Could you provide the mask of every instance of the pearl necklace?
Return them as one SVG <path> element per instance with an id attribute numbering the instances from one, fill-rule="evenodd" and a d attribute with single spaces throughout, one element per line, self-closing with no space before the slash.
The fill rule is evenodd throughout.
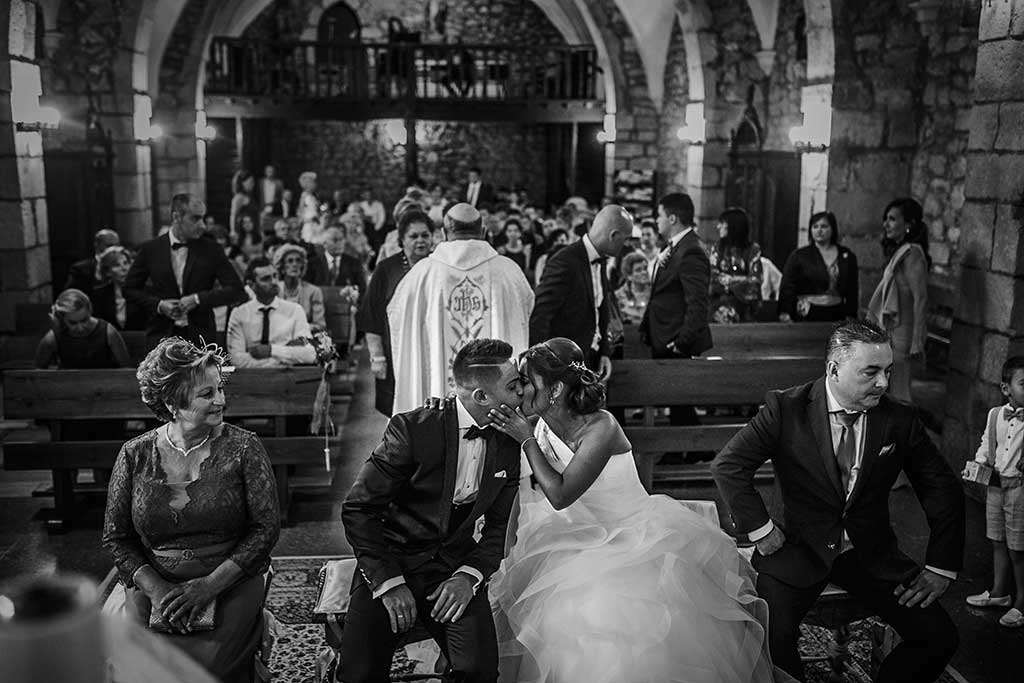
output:
<path id="1" fill-rule="evenodd" d="M 190 454 L 202 447 L 210 438 L 212 434 L 212 430 L 204 439 L 194 446 L 190 448 L 183 448 L 179 447 L 171 440 L 169 432 L 169 424 L 165 431 L 165 439 L 174 450 L 180 453 L 186 458 L 188 458 Z"/>

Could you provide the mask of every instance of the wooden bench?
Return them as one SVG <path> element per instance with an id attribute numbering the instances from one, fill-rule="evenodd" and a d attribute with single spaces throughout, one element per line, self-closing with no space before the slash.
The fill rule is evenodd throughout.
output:
<path id="1" fill-rule="evenodd" d="M 74 470 L 78 468 L 111 468 L 124 440 L 66 440 L 61 437 L 62 422 L 69 420 L 149 420 L 154 416 L 141 401 L 134 368 L 108 370 L 11 370 L 3 372 L 3 406 L 5 419 L 27 419 L 47 422 L 50 428 L 50 442 L 4 442 L 4 468 L 10 470 L 52 470 L 56 513 L 48 526 L 55 531 L 63 530 L 74 519 Z M 291 368 L 237 370 L 231 374 L 225 386 L 227 397 L 226 417 L 229 422 L 252 418 L 266 418 L 273 423 L 273 435 L 263 439 L 276 475 L 282 515 L 286 515 L 290 498 L 288 466 L 323 464 L 323 436 L 287 434 L 286 419 L 290 416 L 310 416 L 321 373 L 318 367 Z M 333 419 L 338 428 L 344 424 L 354 385 L 352 373 L 332 376 Z M 336 435 L 329 441 L 336 455 L 338 440 Z"/>
<path id="2" fill-rule="evenodd" d="M 342 287 L 329 287 L 320 287 L 324 295 L 325 315 L 327 329 L 343 357 L 355 342 L 356 331 L 355 316 L 350 303 L 340 295 Z"/>
<path id="3" fill-rule="evenodd" d="M 626 425 L 625 432 L 632 445 L 641 479 L 649 491 L 655 483 L 654 464 L 665 451 L 719 451 L 746 422 L 733 421 L 695 426 L 655 426 L 653 407 L 673 405 L 718 406 L 748 406 L 761 404 L 767 391 L 786 388 L 811 381 L 824 374 L 824 361 L 820 358 L 797 357 L 732 360 L 616 360 L 608 386 L 608 407 L 613 408 L 645 408 L 643 425 Z M 665 475 L 686 481 L 711 479 L 708 463 L 681 466 Z M 770 475 L 767 467 L 762 475 Z"/>
<path id="4" fill-rule="evenodd" d="M 800 356 L 824 358 L 826 343 L 834 327 L 835 323 L 786 323 L 769 322 L 763 323 L 710 324 L 714 347 L 703 355 L 710 357 L 735 358 L 775 356 Z M 629 359 L 650 358 L 650 349 L 641 343 L 638 326 L 625 326 L 624 331 L 624 358 Z"/>

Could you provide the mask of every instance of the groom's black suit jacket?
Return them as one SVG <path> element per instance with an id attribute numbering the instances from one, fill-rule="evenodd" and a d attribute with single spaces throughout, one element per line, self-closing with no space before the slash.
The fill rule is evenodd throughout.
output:
<path id="1" fill-rule="evenodd" d="M 455 489 L 460 437 L 455 399 L 447 399 L 441 409 L 421 408 L 392 417 L 378 446 L 365 463 L 343 504 L 342 520 L 360 569 L 354 581 L 364 580 L 373 592 L 387 580 L 411 572 L 431 560 L 442 560 L 453 571 L 464 564 L 479 570 L 486 582 L 502 561 L 510 513 L 517 493 L 520 469 L 520 448 L 514 440 L 498 432 L 488 448 L 472 514 L 455 529 L 449 523 Z M 485 520 L 480 541 L 473 540 L 474 523 L 482 514 Z"/>
<path id="2" fill-rule="evenodd" d="M 658 265 L 651 286 L 651 294 L 638 331 L 656 353 L 664 352 L 669 342 L 674 342 L 677 353 L 684 357 L 697 356 L 713 347 L 711 332 L 708 323 L 710 263 L 695 231 L 691 230 L 671 249 L 663 266 Z"/>
<path id="3" fill-rule="evenodd" d="M 845 529 L 862 566 L 875 578 L 900 582 L 919 572 L 919 567 L 899 549 L 889 518 L 889 493 L 900 471 L 905 471 L 925 512 L 930 529 L 925 564 L 954 572 L 962 569 L 965 528 L 963 487 L 934 445 L 912 406 L 883 397 L 878 406 L 866 412 L 862 466 L 850 496 L 846 500 L 832 443 L 824 378 L 787 390 L 768 392 L 765 404 L 751 422 L 732 438 L 712 463 L 712 473 L 741 538 L 767 524 L 769 513 L 752 483 L 755 470 L 770 458 L 782 494 L 783 518 L 774 520 L 785 532 L 786 541 L 781 549 L 769 556 L 754 553 L 754 568 L 792 586 L 807 587 L 826 578 L 842 548 L 842 534 Z"/>

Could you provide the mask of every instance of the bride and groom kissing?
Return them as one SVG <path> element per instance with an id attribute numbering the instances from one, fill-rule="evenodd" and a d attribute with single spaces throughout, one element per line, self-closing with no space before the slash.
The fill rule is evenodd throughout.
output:
<path id="1" fill-rule="evenodd" d="M 343 522 L 358 563 L 346 619 L 337 674 L 338 681 L 388 681 L 393 651 L 403 633 L 420 623 L 438 643 L 449 661 L 450 680 L 508 682 L 643 681 L 775 681 L 792 679 L 771 663 L 767 606 L 754 589 L 755 573 L 725 532 L 666 496 L 650 496 L 639 481 L 628 440 L 603 405 L 605 389 L 585 366 L 579 346 L 559 337 L 529 348 L 517 363 L 508 344 L 494 340 L 471 341 L 454 359 L 456 396 L 392 418 L 381 443 L 366 462 L 343 506 Z M 921 640 L 897 625 L 905 641 L 889 658 L 909 664 Z M 915 623 L 934 622 L 938 603 L 931 598 Z M 791 545 L 802 539 L 787 540 L 788 564 L 796 563 Z M 799 661 L 786 669 L 800 676 Z M 473 534 L 481 516 L 484 522 L 477 538 Z M 958 560 L 941 564 L 955 571 Z M 507 537 L 515 539 L 505 558 Z M 773 648 L 784 644 L 772 635 Z"/>

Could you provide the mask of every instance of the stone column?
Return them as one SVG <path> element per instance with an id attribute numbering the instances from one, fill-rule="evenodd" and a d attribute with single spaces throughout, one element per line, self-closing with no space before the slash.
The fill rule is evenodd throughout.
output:
<path id="1" fill-rule="evenodd" d="M 956 469 L 976 452 L 988 409 L 1004 401 L 999 388 L 1001 365 L 1009 354 L 1024 354 L 1024 242 L 1020 239 L 1024 210 L 1024 82 L 1019 75 L 1024 72 L 1024 0 L 997 0 L 982 5 L 975 83 L 975 98 L 969 134 L 963 227 L 958 245 L 962 256 L 960 296 L 953 323 L 946 408 L 943 427 L 943 451 Z"/>
<path id="2" fill-rule="evenodd" d="M 43 303 L 51 301 L 50 268 L 45 179 L 40 132 L 16 131 L 13 113 L 22 104 L 16 99 L 40 94 L 39 68 L 35 61 L 35 29 L 36 3 L 28 0 L 10 0 L 8 16 L 0 17 L 0 141 L 0 332 L 13 332 L 15 306 L 21 302 Z"/>

